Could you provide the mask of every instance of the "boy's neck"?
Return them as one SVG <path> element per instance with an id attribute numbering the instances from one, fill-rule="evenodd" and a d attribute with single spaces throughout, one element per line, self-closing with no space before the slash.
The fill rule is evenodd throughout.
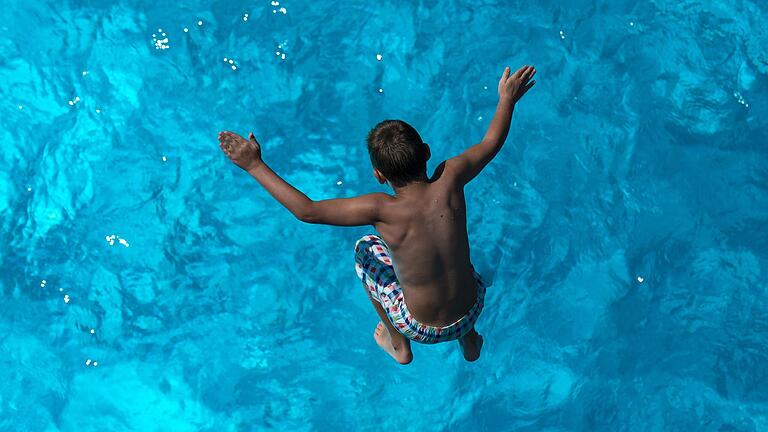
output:
<path id="1" fill-rule="evenodd" d="M 423 180 L 414 181 L 407 184 L 403 186 L 396 187 L 392 186 L 396 196 L 408 196 L 423 190 L 423 189 L 429 185 L 429 179 L 425 177 Z"/>

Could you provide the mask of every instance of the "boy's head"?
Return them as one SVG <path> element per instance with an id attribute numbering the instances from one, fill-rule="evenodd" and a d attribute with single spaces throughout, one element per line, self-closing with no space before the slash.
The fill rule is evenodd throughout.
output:
<path id="1" fill-rule="evenodd" d="M 392 187 L 402 187 L 414 181 L 426 180 L 426 163 L 430 156 L 430 151 L 428 145 L 424 143 L 416 130 L 404 121 L 398 120 L 386 120 L 379 123 L 367 134 L 367 145 L 376 178 L 382 183 L 388 181 Z"/>

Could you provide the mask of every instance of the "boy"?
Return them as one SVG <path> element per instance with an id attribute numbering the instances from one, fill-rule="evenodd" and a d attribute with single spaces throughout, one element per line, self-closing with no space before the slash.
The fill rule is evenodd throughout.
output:
<path id="1" fill-rule="evenodd" d="M 498 85 L 499 100 L 495 114 L 482 141 L 459 155 L 441 163 L 430 179 L 426 172 L 426 163 L 430 156 L 430 150 L 413 127 L 400 120 L 384 120 L 368 133 L 367 142 L 375 178 L 381 183 L 389 183 L 396 195 L 375 193 L 349 198 L 313 201 L 278 176 L 262 161 L 260 146 L 251 132 L 248 140 L 231 132 L 219 133 L 220 147 L 232 161 L 251 175 L 279 202 L 303 222 L 344 226 L 373 225 L 382 236 L 366 235 L 355 246 L 357 272 L 370 295 L 370 299 L 381 320 L 375 329 L 374 338 L 379 346 L 400 364 L 409 364 L 413 357 L 409 342 L 434 343 L 458 339 L 464 358 L 471 362 L 479 358 L 483 340 L 473 326 L 483 307 L 485 286 L 471 264 L 466 226 L 466 209 L 463 189 L 499 152 L 507 136 L 515 103 L 535 84 L 533 66 L 524 66 L 512 74 L 506 67 Z"/>

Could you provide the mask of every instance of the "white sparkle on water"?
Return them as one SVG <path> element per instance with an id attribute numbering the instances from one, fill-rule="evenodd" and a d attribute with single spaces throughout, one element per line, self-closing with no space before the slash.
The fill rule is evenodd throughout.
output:
<path id="1" fill-rule="evenodd" d="M 68 295 L 64 295 L 64 299 L 63 297 L 65 303 L 68 303 L 70 301 L 70 297 Z"/>
<path id="2" fill-rule="evenodd" d="M 383 88 L 379 88 L 378 91 L 379 93 L 383 93 L 384 89 L 383 91 Z"/>
<path id="3" fill-rule="evenodd" d="M 643 283 L 644 282 L 644 278 L 642 276 L 638 276 L 637 279 L 637 280 L 639 283 Z"/>
<path id="4" fill-rule="evenodd" d="M 85 76 L 89 73 L 88 72 L 87 70 L 83 71 L 82 70 L 82 75 Z"/>
<path id="5" fill-rule="evenodd" d="M 189 31 L 187 27 L 184 27 L 183 30 L 186 34 L 188 31 Z"/>
<path id="6" fill-rule="evenodd" d="M 200 19 L 197 23 L 198 26 L 202 26 L 203 25 L 203 21 L 201 20 Z"/>
<path id="7" fill-rule="evenodd" d="M 153 36 L 153 41 L 155 45 L 155 49 L 162 50 L 164 50 L 170 48 L 169 41 L 169 40 L 166 36 L 162 39 L 158 39 L 154 37 Z"/>
<path id="8" fill-rule="evenodd" d="M 564 31 L 562 30 L 559 31 L 560 37 L 563 41 L 565 38 Z"/>
<path id="9" fill-rule="evenodd" d="M 94 361 L 93 364 L 94 367 L 97 367 L 98 366 L 98 362 L 96 361 Z"/>
<path id="10" fill-rule="evenodd" d="M 234 62 L 234 60 L 230 59 L 228 60 L 229 64 L 233 64 Z"/>
<path id="11" fill-rule="evenodd" d="M 90 333 L 93 334 L 95 334 L 95 329 L 90 329 Z"/>
<path id="12" fill-rule="evenodd" d="M 747 107 L 748 109 L 749 105 L 746 101 L 743 96 L 740 92 L 737 91 L 733 93 L 733 95 L 741 105 L 744 105 L 746 109 Z"/>
<path id="13" fill-rule="evenodd" d="M 108 242 L 110 246 L 114 245 L 116 238 L 118 241 L 118 243 L 126 247 L 129 247 L 129 243 L 124 239 L 114 234 L 110 235 L 105 236 L 106 241 Z"/>
<path id="14" fill-rule="evenodd" d="M 340 180 L 335 183 L 340 186 L 341 184 L 342 186 L 342 181 Z"/>
<path id="15" fill-rule="evenodd" d="M 630 21 L 629 25 L 632 26 L 636 25 L 635 24 L 633 21 Z"/>
<path id="16" fill-rule="evenodd" d="M 381 61 L 383 57 L 380 53 L 377 53 L 376 56 L 377 61 Z"/>
<path id="17" fill-rule="evenodd" d="M 281 59 L 284 60 L 285 58 L 285 53 L 282 53 L 281 55 Z"/>
<path id="18" fill-rule="evenodd" d="M 164 162 L 167 161 L 166 155 L 165 157 L 163 154 L 162 159 Z"/>
<path id="19" fill-rule="evenodd" d="M 32 191 L 32 188 L 31 187 L 27 187 L 27 191 L 30 192 Z"/>
<path id="20" fill-rule="evenodd" d="M 23 106 L 22 105 L 18 105 L 18 109 L 21 110 L 23 109 Z"/>
<path id="21" fill-rule="evenodd" d="M 231 66 L 232 70 L 236 70 L 237 68 L 237 66 L 233 65 Z"/>
<path id="22" fill-rule="evenodd" d="M 97 108 L 95 111 L 97 112 L 95 113 L 100 113 L 101 111 L 101 110 Z"/>
<path id="23" fill-rule="evenodd" d="M 278 9 L 281 13 L 286 14 L 287 14 L 287 11 L 285 7 L 282 7 Z"/>
<path id="24" fill-rule="evenodd" d="M 248 15 L 246 12 L 243 17 L 243 20 L 244 22 L 248 20 Z"/>
<path id="25" fill-rule="evenodd" d="M 91 364 L 91 359 L 87 359 L 85 363 L 87 366 Z"/>

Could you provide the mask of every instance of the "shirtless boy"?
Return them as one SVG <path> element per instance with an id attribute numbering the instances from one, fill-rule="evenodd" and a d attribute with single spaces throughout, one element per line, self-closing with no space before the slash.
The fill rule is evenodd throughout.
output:
<path id="1" fill-rule="evenodd" d="M 279 177 L 262 159 L 260 146 L 252 132 L 247 140 L 231 131 L 219 133 L 220 148 L 233 162 L 252 176 L 281 204 L 300 220 L 308 223 L 347 226 L 373 225 L 380 236 L 366 234 L 355 246 L 356 270 L 381 320 L 374 331 L 374 338 L 379 346 L 400 364 L 409 364 L 413 358 L 410 342 L 433 343 L 457 340 L 465 359 L 472 362 L 479 358 L 483 340 L 473 327 L 483 307 L 486 286 L 471 264 L 467 232 L 464 188 L 498 153 L 507 138 L 515 103 L 536 83 L 531 80 L 536 71 L 533 66 L 524 66 L 511 74 L 509 67 L 505 68 L 498 85 L 499 99 L 495 114 L 483 139 L 459 155 L 441 163 L 430 178 L 427 174 L 426 163 L 430 156 L 430 150 L 413 127 L 400 120 L 386 120 L 376 125 L 368 134 L 367 141 L 374 177 L 381 183 L 388 183 L 396 194 L 374 193 L 348 198 L 314 201 Z"/>

